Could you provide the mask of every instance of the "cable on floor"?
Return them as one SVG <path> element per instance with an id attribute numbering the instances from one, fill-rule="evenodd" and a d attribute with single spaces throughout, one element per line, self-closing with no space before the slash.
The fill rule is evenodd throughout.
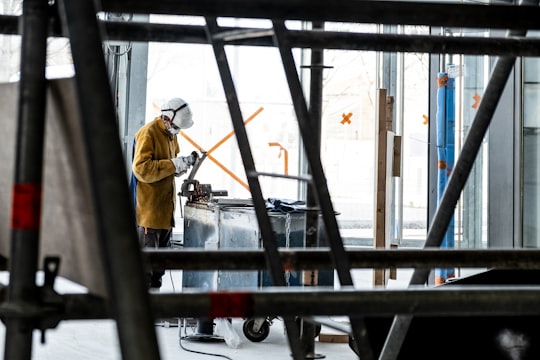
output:
<path id="1" fill-rule="evenodd" d="M 174 293 L 176 292 L 173 278 L 172 274 L 172 270 L 168 270 L 170 279 L 171 280 L 172 288 L 172 292 Z"/>
<path id="2" fill-rule="evenodd" d="M 234 360 L 233 359 L 225 355 L 221 354 L 211 353 L 199 351 L 191 349 L 189 349 L 183 346 L 182 341 L 181 329 L 180 328 L 179 344 L 180 348 L 181 348 L 185 351 L 203 355 L 206 355 L 220 357 L 230 360 Z M 187 336 L 187 332 L 186 328 L 187 326 L 187 322 L 184 318 L 183 324 L 184 330 L 185 335 Z"/>
<path id="3" fill-rule="evenodd" d="M 185 351 L 203 355 L 213 356 L 220 357 L 230 360 L 234 360 L 233 359 L 225 355 L 221 354 L 209 353 L 195 350 L 186 348 L 182 343 L 182 338 L 181 329 L 180 327 L 179 336 L 179 347 Z M 172 274 L 172 270 L 168 270 L 170 279 L 171 281 L 173 293 L 175 293 L 176 292 L 174 284 L 174 282 Z M 183 319 L 183 322 L 184 332 L 187 337 L 187 323 L 186 319 Z M 183 326 L 180 324 L 182 323 L 182 319 L 180 319 L 179 324 L 179 326 Z"/>

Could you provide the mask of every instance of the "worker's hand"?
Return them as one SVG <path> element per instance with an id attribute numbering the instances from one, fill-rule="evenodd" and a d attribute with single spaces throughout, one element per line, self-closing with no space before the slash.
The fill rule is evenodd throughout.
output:
<path id="1" fill-rule="evenodd" d="M 176 171 L 175 175 L 178 176 L 182 175 L 182 174 L 186 173 L 190 166 L 187 161 L 187 157 L 179 157 L 171 159 L 176 169 Z"/>
<path id="2" fill-rule="evenodd" d="M 186 157 L 186 159 L 187 163 L 191 166 L 193 166 L 199 157 L 199 154 L 195 151 L 193 151 L 190 155 Z"/>

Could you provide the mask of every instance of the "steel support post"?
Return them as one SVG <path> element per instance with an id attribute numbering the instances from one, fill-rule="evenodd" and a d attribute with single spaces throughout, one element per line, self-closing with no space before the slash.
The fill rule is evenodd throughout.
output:
<path id="1" fill-rule="evenodd" d="M 308 140 L 316 143 L 316 147 L 320 149 L 321 139 L 321 120 L 322 114 L 323 70 L 324 55 L 323 50 L 317 49 L 311 49 L 311 63 L 308 67 L 310 72 L 309 111 L 310 115 L 309 119 L 315 135 L 315 138 Z M 319 246 L 319 211 L 317 205 L 316 197 L 311 183 L 307 185 L 306 198 L 305 225 L 305 248 L 314 248 Z M 324 358 L 324 355 L 315 353 L 315 338 L 317 335 L 317 325 L 302 319 L 301 324 L 301 340 L 305 350 L 306 358 L 313 359 L 317 359 Z M 318 269 L 314 268 L 303 272 L 303 286 L 318 286 Z M 311 25 L 314 30 L 324 30 L 324 22 L 316 22 Z M 308 166 L 308 176 L 311 177 L 311 172 Z"/>
<path id="2" fill-rule="evenodd" d="M 277 245 L 266 207 L 254 162 L 237 95 L 224 47 L 224 41 L 214 36 L 220 31 L 216 18 L 206 17 L 208 41 L 212 44 L 215 55 L 232 121 L 248 182 L 265 251 L 266 261 L 271 277 L 274 286 L 286 286 L 285 275 L 280 259 Z M 293 317 L 284 318 L 290 348 L 295 360 L 303 360 L 305 355 L 299 339 L 301 334 Z"/>
<path id="3" fill-rule="evenodd" d="M 124 359 L 143 360 L 159 360 L 159 349 L 154 327 L 154 319 L 151 312 L 149 297 L 144 280 L 144 272 L 134 218 L 134 212 L 130 197 L 128 184 L 113 101 L 113 97 L 107 73 L 102 46 L 102 39 L 96 16 L 97 11 L 92 1 L 75 2 L 71 1 L 60 1 L 62 21 L 69 35 L 76 75 L 76 85 L 81 112 L 82 126 L 89 169 L 91 178 L 90 182 L 99 237 L 106 269 L 109 298 L 117 326 L 121 351 Z"/>
<path id="4" fill-rule="evenodd" d="M 33 331 L 39 320 L 28 313 L 37 315 L 35 311 L 39 303 L 38 294 L 35 278 L 38 267 L 38 258 L 41 212 L 45 117 L 46 111 L 46 80 L 45 75 L 48 14 L 48 5 L 46 0 L 25 0 L 23 4 L 22 29 L 21 70 L 18 109 L 18 121 L 15 170 L 12 198 L 11 231 L 11 252 L 9 264 L 10 279 L 6 306 L 14 311 L 5 319 L 6 329 L 4 359 L 31 359 Z"/>

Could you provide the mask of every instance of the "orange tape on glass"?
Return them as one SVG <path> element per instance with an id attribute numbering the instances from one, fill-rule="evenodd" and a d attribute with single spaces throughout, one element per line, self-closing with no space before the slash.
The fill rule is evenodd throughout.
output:
<path id="1" fill-rule="evenodd" d="M 41 184 L 20 183 L 14 185 L 13 190 L 12 213 L 11 226 L 13 230 L 35 230 L 39 229 L 40 221 L 42 190 Z"/>
<path id="2" fill-rule="evenodd" d="M 213 293 L 210 293 L 210 305 L 209 318 L 226 318 L 233 317 L 245 318 L 253 316 L 254 302 L 252 294 L 239 292 L 217 292 Z"/>

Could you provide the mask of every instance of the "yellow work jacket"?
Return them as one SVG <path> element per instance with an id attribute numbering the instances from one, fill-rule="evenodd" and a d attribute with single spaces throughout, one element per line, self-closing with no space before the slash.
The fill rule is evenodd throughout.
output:
<path id="1" fill-rule="evenodd" d="M 138 181 L 136 193 L 136 216 L 138 225 L 146 228 L 161 229 L 167 229 L 174 226 L 175 188 L 175 175 L 176 169 L 171 159 L 177 156 L 180 151 L 176 135 L 170 134 L 161 118 L 158 117 L 138 130 L 135 136 L 135 143 L 132 170 Z"/>

